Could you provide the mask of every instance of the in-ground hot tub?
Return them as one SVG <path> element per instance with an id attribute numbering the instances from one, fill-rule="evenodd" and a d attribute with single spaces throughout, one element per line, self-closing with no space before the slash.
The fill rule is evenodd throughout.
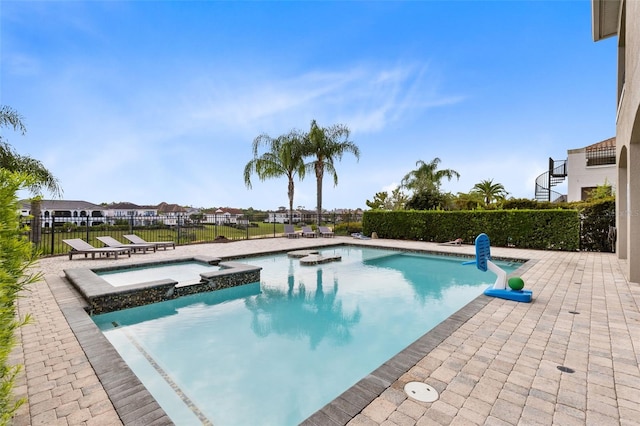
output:
<path id="1" fill-rule="evenodd" d="M 200 256 L 196 257 L 172 259 L 159 262 L 150 262 L 133 265 L 92 268 L 64 269 L 65 276 L 87 301 L 86 310 L 91 314 L 99 314 L 158 302 L 190 294 L 205 292 L 252 283 L 259 282 L 261 268 L 237 262 L 222 262 L 220 258 Z M 135 270 L 136 279 L 128 280 L 117 276 L 119 272 L 130 273 Z M 174 272 L 182 265 L 190 266 L 179 273 Z M 193 275 L 185 275 L 185 270 L 191 270 Z M 152 271 L 146 276 L 144 270 Z M 167 275 L 163 276 L 163 268 Z"/>

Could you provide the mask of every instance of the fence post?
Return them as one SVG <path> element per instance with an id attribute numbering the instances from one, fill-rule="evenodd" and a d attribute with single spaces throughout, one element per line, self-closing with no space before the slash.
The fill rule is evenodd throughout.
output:
<path id="1" fill-rule="evenodd" d="M 89 242 L 90 242 L 89 235 L 89 216 L 86 216 L 85 219 L 85 223 L 86 237 L 86 241 Z"/>
<path id="2" fill-rule="evenodd" d="M 51 229 L 51 243 L 50 247 L 51 249 L 51 253 L 49 254 L 53 255 L 55 252 L 54 253 L 55 245 L 55 216 L 51 215 L 51 222 L 52 220 Z"/>
<path id="3" fill-rule="evenodd" d="M 176 223 L 177 230 L 177 234 L 178 244 L 180 244 L 181 229 L 180 224 L 180 217 L 178 213 Z"/>

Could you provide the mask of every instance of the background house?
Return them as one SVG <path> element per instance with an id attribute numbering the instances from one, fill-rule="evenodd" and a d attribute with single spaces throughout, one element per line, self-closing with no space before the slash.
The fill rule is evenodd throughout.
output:
<path id="1" fill-rule="evenodd" d="M 40 200 L 40 214 L 31 211 L 32 205 L 31 200 L 22 200 L 21 216 L 26 216 L 37 215 L 42 219 L 41 226 L 46 228 L 52 226 L 54 219 L 56 224 L 70 223 L 81 226 L 91 226 L 104 224 L 106 220 L 105 209 L 103 206 L 84 201 L 70 200 Z"/>
<path id="2" fill-rule="evenodd" d="M 275 211 L 268 212 L 268 215 L 264 222 L 269 223 L 281 223 L 279 224 L 289 223 L 289 211 L 286 207 L 282 206 Z M 302 214 L 300 210 L 292 210 L 292 223 L 298 223 L 302 221 Z"/>
<path id="3" fill-rule="evenodd" d="M 159 216 L 162 216 L 162 221 L 165 225 L 172 226 L 178 225 L 179 220 L 182 225 L 182 221 L 187 217 L 187 210 L 183 207 L 176 204 L 169 204 L 165 202 L 161 202 L 157 207 L 157 212 Z"/>
<path id="4" fill-rule="evenodd" d="M 152 224 L 155 220 L 157 215 L 158 215 L 156 207 L 152 206 L 141 206 L 128 202 L 122 202 L 118 203 L 113 203 L 105 206 L 105 215 L 110 219 L 110 223 L 112 223 L 116 220 L 126 220 L 131 222 L 133 226 L 143 226 Z"/>
<path id="5" fill-rule="evenodd" d="M 221 225 L 248 225 L 248 219 L 244 218 L 244 214 L 241 209 L 225 207 L 214 209 L 202 210 L 202 223 Z"/>
<path id="6" fill-rule="evenodd" d="M 582 148 L 568 150 L 567 167 L 567 201 L 579 201 L 588 199 L 591 191 L 600 185 L 608 184 L 614 187 L 617 181 L 616 154 L 616 138 L 614 137 Z"/>

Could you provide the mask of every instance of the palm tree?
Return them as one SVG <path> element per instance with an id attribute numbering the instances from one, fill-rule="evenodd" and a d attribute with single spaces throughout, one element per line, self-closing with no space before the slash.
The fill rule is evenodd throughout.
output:
<path id="1" fill-rule="evenodd" d="M 471 193 L 477 194 L 482 196 L 484 200 L 485 205 L 489 205 L 494 201 L 503 200 L 508 194 L 503 185 L 499 183 L 493 183 L 493 179 L 488 180 L 483 180 L 479 183 L 475 184 L 471 191 Z"/>
<path id="2" fill-rule="evenodd" d="M 0 168 L 8 170 L 12 172 L 20 172 L 28 175 L 34 180 L 26 187 L 35 195 L 41 194 L 43 189 L 47 190 L 55 196 L 60 196 L 62 192 L 58 181 L 48 169 L 39 161 L 28 156 L 18 154 L 9 143 L 8 144 L 0 134 Z M 27 131 L 22 118 L 15 110 L 8 106 L 4 105 L 0 107 L 0 128 L 6 127 L 10 127 L 24 135 Z"/>
<path id="3" fill-rule="evenodd" d="M 297 174 L 300 179 L 303 179 L 306 171 L 303 157 L 302 146 L 302 141 L 303 137 L 298 131 L 292 130 L 288 134 L 282 135 L 274 139 L 265 134 L 260 135 L 254 139 L 252 149 L 254 158 L 245 165 L 244 172 L 244 177 L 245 183 L 248 188 L 252 188 L 251 179 L 251 175 L 255 172 L 261 181 L 272 178 L 277 178 L 282 176 L 286 176 L 288 180 L 289 217 L 289 223 L 292 224 L 294 191 L 294 179 Z M 258 153 L 260 145 L 267 145 L 268 151 L 259 156 Z"/>
<path id="4" fill-rule="evenodd" d="M 360 151 L 357 145 L 349 140 L 350 131 L 345 125 L 339 124 L 333 125 L 329 127 L 318 127 L 316 120 L 312 120 L 310 130 L 305 139 L 304 144 L 304 155 L 315 157 L 315 159 L 307 165 L 309 171 L 314 170 L 317 183 L 317 222 L 320 226 L 322 213 L 322 186 L 324 174 L 326 172 L 332 175 L 335 187 L 338 183 L 338 178 L 334 164 L 335 159 L 340 160 L 345 153 L 352 153 L 359 161 Z"/>
<path id="5" fill-rule="evenodd" d="M 417 169 L 410 172 L 404 176 L 401 182 L 401 186 L 412 191 L 416 194 L 423 192 L 439 192 L 442 179 L 446 177 L 449 181 L 454 177 L 459 180 L 460 174 L 456 171 L 451 169 L 437 170 L 438 164 L 442 161 L 436 157 L 431 162 L 427 163 L 421 160 L 416 161 Z"/>

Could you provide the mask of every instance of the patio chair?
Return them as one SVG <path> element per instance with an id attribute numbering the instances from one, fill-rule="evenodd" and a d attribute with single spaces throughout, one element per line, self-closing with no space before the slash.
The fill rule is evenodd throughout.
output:
<path id="1" fill-rule="evenodd" d="M 94 259 L 96 254 L 100 255 L 105 254 L 108 258 L 112 253 L 117 260 L 119 254 L 128 254 L 129 258 L 131 255 L 131 249 L 124 247 L 114 248 L 116 247 L 109 247 L 97 248 L 81 239 L 64 239 L 63 242 L 72 248 L 69 252 L 69 260 L 72 260 L 73 254 L 84 254 L 86 259 L 88 254 L 91 254 L 91 258 Z"/>
<path id="2" fill-rule="evenodd" d="M 148 243 L 134 244 L 124 244 L 112 237 L 108 236 L 95 237 L 97 239 L 107 246 L 117 248 L 121 247 L 130 248 L 133 252 L 142 251 L 145 255 L 148 250 L 153 250 L 153 252 L 156 252 L 156 245 Z"/>
<path id="3" fill-rule="evenodd" d="M 310 226 L 303 226 L 302 229 L 302 236 L 308 238 L 313 238 L 317 237 L 317 236 L 316 232 L 312 230 Z"/>
<path id="4" fill-rule="evenodd" d="M 321 237 L 327 237 L 329 238 L 334 237 L 334 233 L 332 230 L 325 226 L 319 226 L 318 229 L 319 233 Z"/>
<path id="5" fill-rule="evenodd" d="M 300 237 L 300 233 L 296 232 L 293 225 L 289 225 L 285 224 L 284 227 L 284 233 L 286 237 L 291 238 L 296 238 Z"/>
<path id="6" fill-rule="evenodd" d="M 165 251 L 168 247 L 172 247 L 175 251 L 175 242 L 171 241 L 161 241 L 149 242 L 138 236 L 134 234 L 128 235 L 123 235 L 124 238 L 135 244 L 154 244 L 156 247 L 156 249 L 163 248 Z"/>

